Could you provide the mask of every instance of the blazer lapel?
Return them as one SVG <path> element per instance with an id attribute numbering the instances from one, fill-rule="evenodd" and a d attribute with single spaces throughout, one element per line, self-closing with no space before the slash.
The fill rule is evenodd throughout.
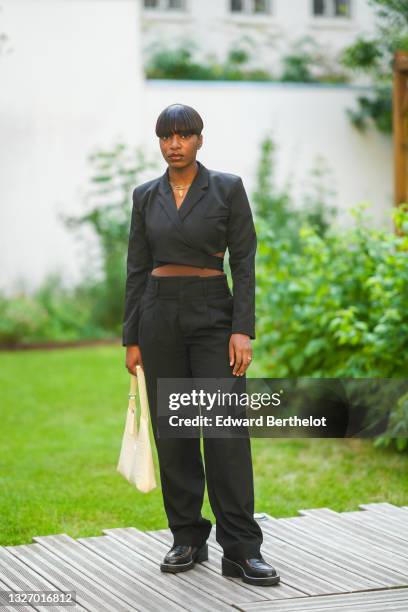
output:
<path id="1" fill-rule="evenodd" d="M 183 226 L 182 222 L 204 195 L 208 186 L 208 170 L 202 163 L 197 160 L 198 170 L 179 209 L 177 207 L 169 180 L 168 168 L 159 180 L 158 197 L 160 204 L 170 218 L 179 228 Z"/>
<path id="2" fill-rule="evenodd" d="M 215 260 L 219 265 L 220 259 L 218 256 L 211 255 L 198 249 L 197 244 L 192 241 L 187 231 L 183 221 L 205 194 L 209 183 L 209 173 L 207 168 L 197 160 L 198 170 L 196 175 L 179 209 L 177 207 L 169 180 L 168 170 L 160 177 L 156 196 L 160 205 L 170 220 L 178 230 L 181 238 L 185 244 L 201 257 L 201 266 L 206 267 L 208 266 L 213 267 Z"/>
<path id="3" fill-rule="evenodd" d="M 197 160 L 198 170 L 191 185 L 190 186 L 178 212 L 181 219 L 183 222 L 186 217 L 193 209 L 196 204 L 200 201 L 205 194 L 208 186 L 208 176 L 209 174 L 207 168 L 202 163 Z M 174 204 L 176 208 L 175 202 L 173 196 Z"/>

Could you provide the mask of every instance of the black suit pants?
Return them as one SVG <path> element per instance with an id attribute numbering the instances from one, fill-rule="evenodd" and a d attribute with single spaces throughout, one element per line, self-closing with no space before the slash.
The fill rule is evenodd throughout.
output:
<path id="1" fill-rule="evenodd" d="M 192 276 L 160 277 L 150 274 L 140 305 L 139 342 L 144 367 L 152 426 L 158 454 L 163 501 L 174 543 L 201 546 L 206 540 L 211 530 L 211 521 L 201 515 L 206 480 L 210 504 L 216 518 L 216 539 L 223 549 L 225 555 L 231 558 L 242 556 L 251 557 L 259 555 L 263 538 L 261 529 L 253 516 L 254 508 L 253 476 L 250 437 L 221 438 L 203 437 L 205 472 L 200 447 L 200 438 L 164 438 L 157 435 L 157 378 L 234 378 L 228 352 L 232 318 L 232 297 L 225 275 L 206 277 Z"/>

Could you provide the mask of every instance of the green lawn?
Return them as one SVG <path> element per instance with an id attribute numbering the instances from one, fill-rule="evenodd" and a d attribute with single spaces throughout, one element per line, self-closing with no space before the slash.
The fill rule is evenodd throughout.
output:
<path id="1" fill-rule="evenodd" d="M 0 353 L 1 420 L 0 491 L 0 545 L 11 545 L 30 542 L 33 535 L 67 533 L 73 537 L 101 535 L 104 528 L 134 526 L 143 530 L 168 527 L 159 488 L 148 494 L 139 493 L 116 472 L 116 467 L 124 425 L 129 379 L 124 363 L 124 349 L 118 345 L 107 347 Z M 324 506 L 340 511 L 358 509 L 358 504 L 364 502 L 387 501 L 399 505 L 408 504 L 408 455 L 389 450 L 374 449 L 370 441 L 325 439 L 319 440 L 252 439 L 255 479 L 256 511 L 265 511 L 277 517 L 297 515 L 297 509 Z M 207 496 L 203 513 L 214 521 Z M 250 373 L 256 375 L 256 362 Z"/>

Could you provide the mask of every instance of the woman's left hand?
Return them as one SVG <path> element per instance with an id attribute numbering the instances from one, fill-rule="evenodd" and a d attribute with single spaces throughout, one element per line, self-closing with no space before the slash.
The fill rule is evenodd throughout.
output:
<path id="1" fill-rule="evenodd" d="M 230 366 L 233 366 L 233 374 L 239 376 L 244 374 L 251 363 L 252 357 L 252 350 L 250 338 L 248 335 L 239 333 L 233 333 L 230 338 L 229 345 L 229 350 Z"/>

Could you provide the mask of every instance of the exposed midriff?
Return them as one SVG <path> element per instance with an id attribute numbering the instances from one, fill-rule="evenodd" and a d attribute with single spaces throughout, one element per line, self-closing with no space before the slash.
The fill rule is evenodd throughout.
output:
<path id="1" fill-rule="evenodd" d="M 157 276 L 171 276 L 175 275 L 177 276 L 181 275 L 208 276 L 218 275 L 222 275 L 225 273 L 223 271 L 204 267 L 192 266 L 181 264 L 170 264 L 172 263 L 158 266 L 152 270 L 152 275 Z M 224 252 L 222 252 L 212 254 L 218 257 L 224 257 Z"/>

